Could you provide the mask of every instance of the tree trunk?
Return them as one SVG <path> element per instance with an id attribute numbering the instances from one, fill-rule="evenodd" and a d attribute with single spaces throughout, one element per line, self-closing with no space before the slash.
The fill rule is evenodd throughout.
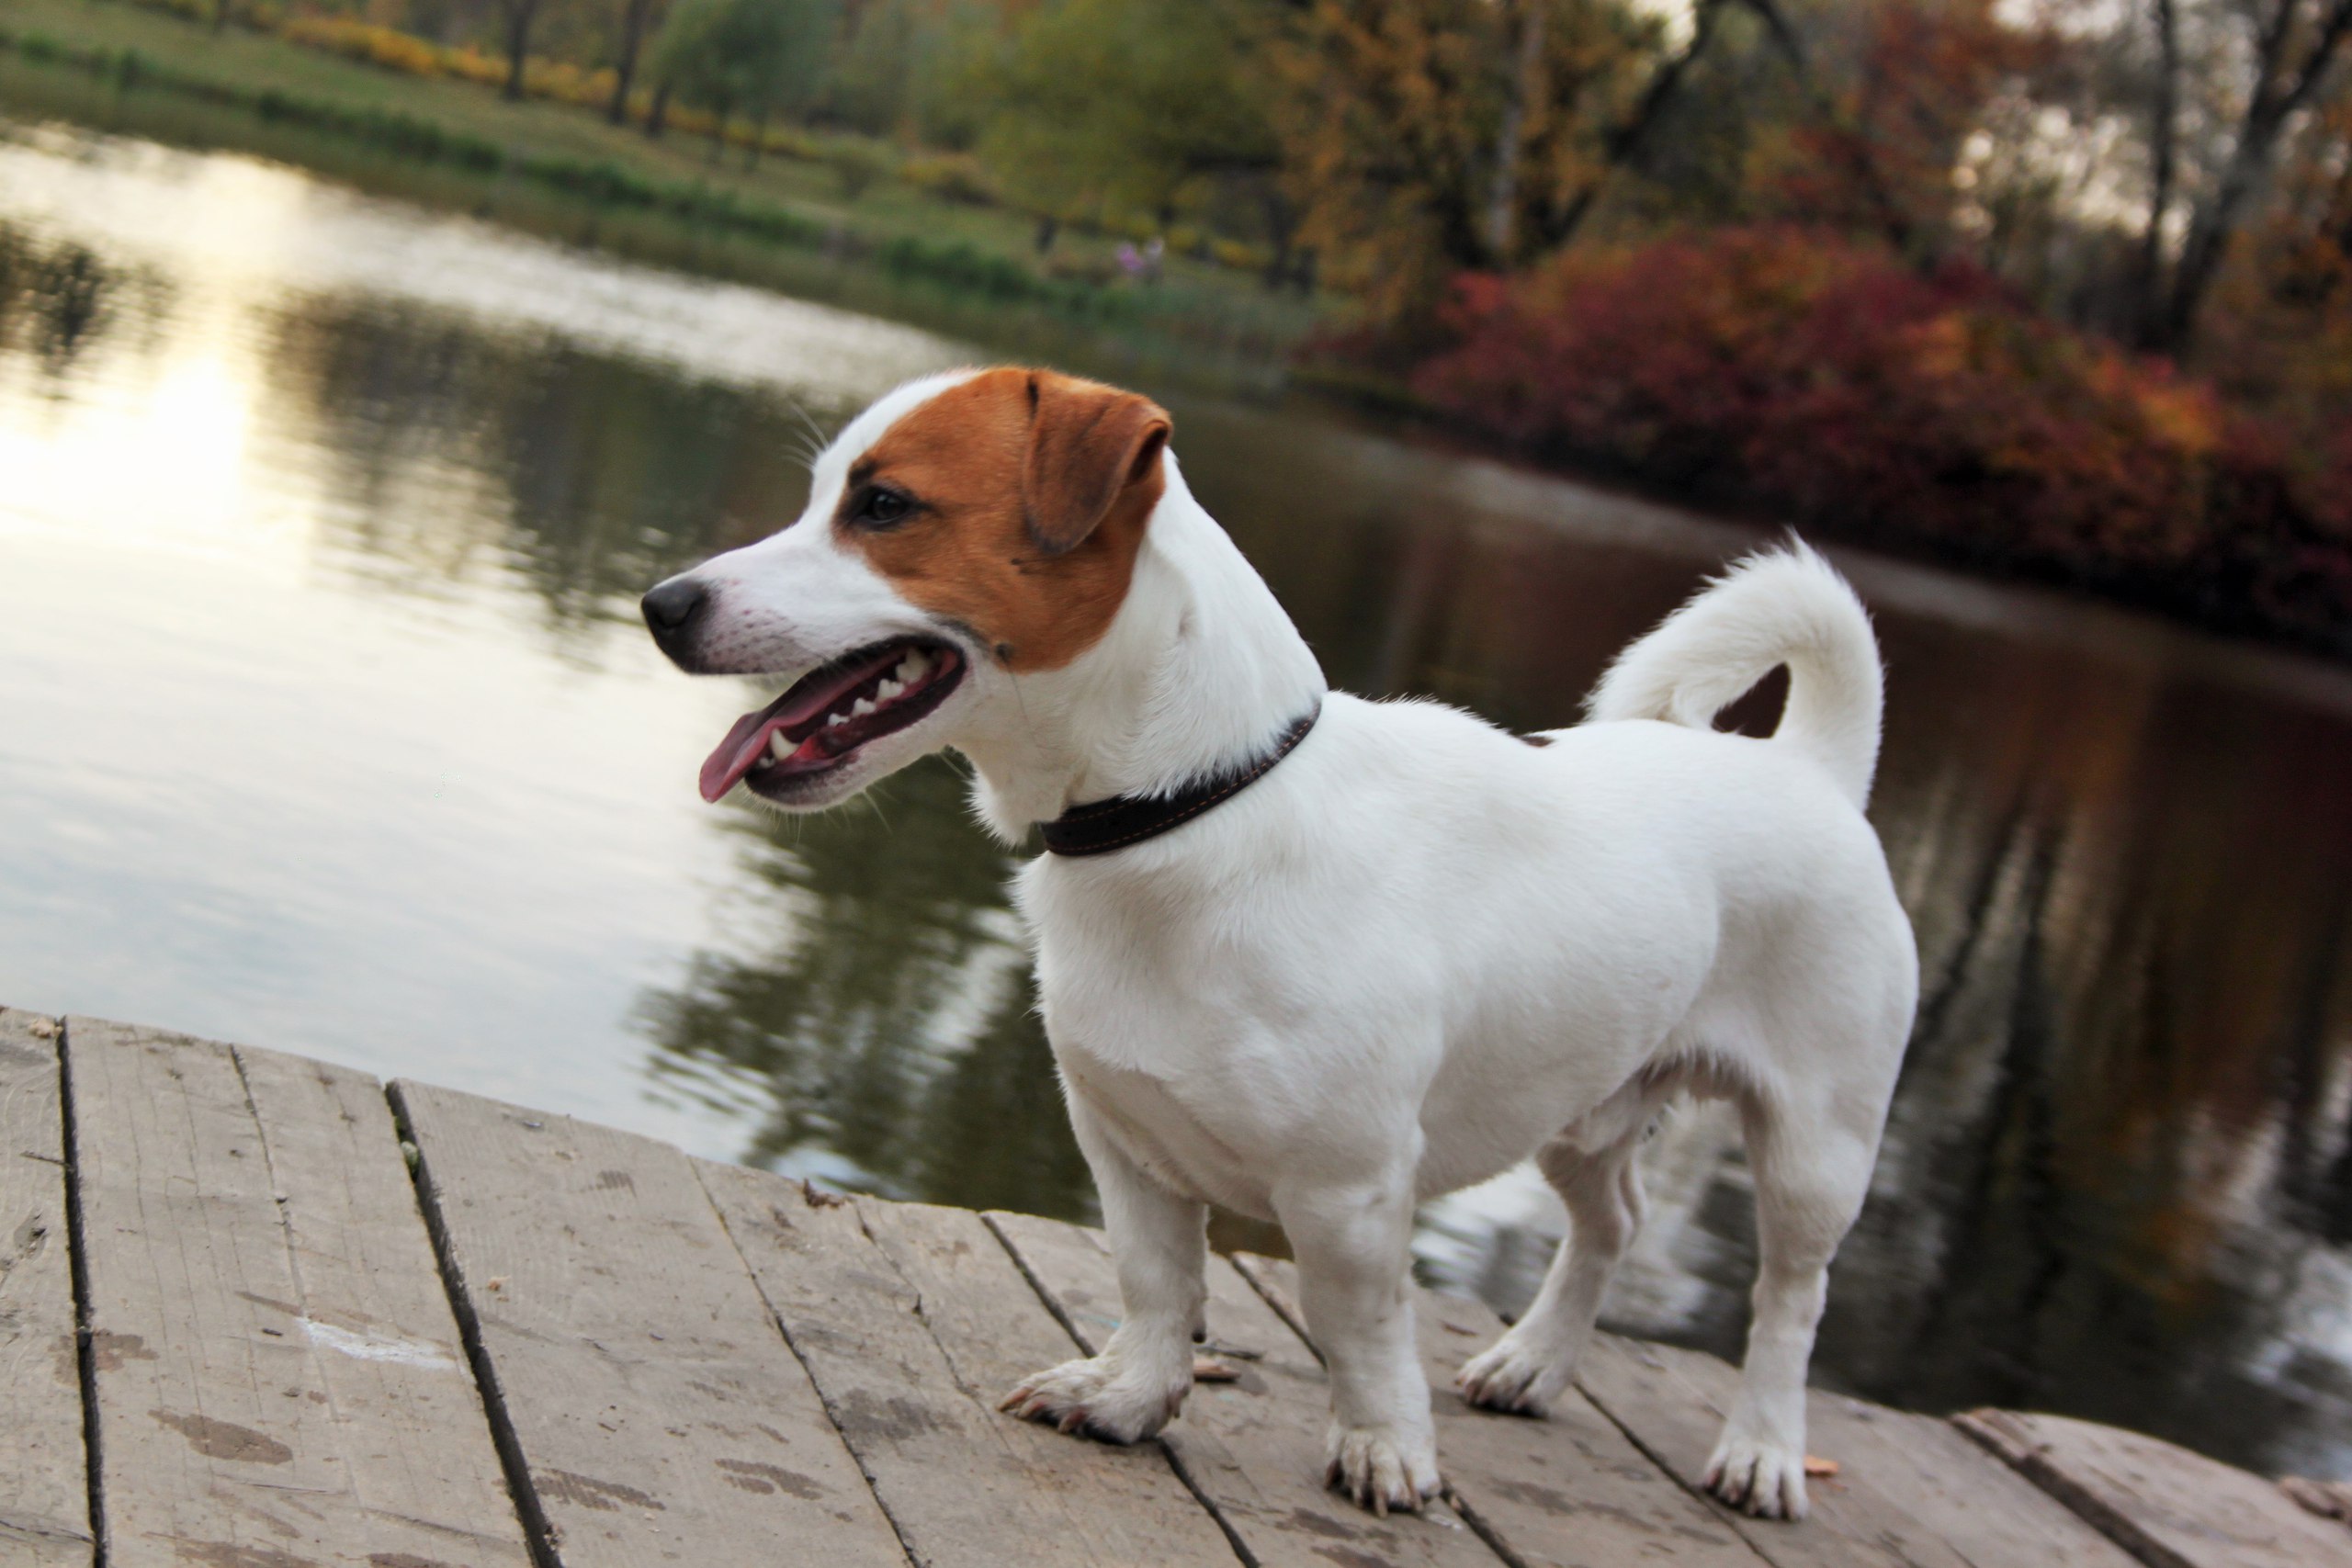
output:
<path id="1" fill-rule="evenodd" d="M 2142 347 L 2153 346 L 2160 333 L 2163 294 L 2164 224 L 2170 209 L 2176 177 L 2180 60 L 2177 14 L 2174 0 L 2153 0 L 2153 15 L 2158 48 L 2158 74 L 2153 96 L 2151 134 L 2152 181 L 2149 215 L 2142 240 L 2135 335 Z"/>
<path id="2" fill-rule="evenodd" d="M 1583 223 L 1611 174 L 1638 152 L 1673 98 L 1687 70 L 1708 48 L 1719 16 L 1730 0 L 1697 0 L 1693 12 L 1693 35 L 1682 51 L 1659 66 L 1630 116 L 1603 135 L 1603 166 L 1560 208 L 1548 214 L 1540 236 L 1546 247 L 1567 244 Z"/>
<path id="3" fill-rule="evenodd" d="M 2277 0 L 2277 7 L 2259 30 L 2256 41 L 2256 77 L 2231 157 L 2212 192 L 2197 209 L 2149 347 L 2177 355 L 2190 344 L 2199 309 L 2244 218 L 2246 207 L 2267 178 L 2282 134 L 2308 102 L 2352 31 L 2352 0 L 2334 0 L 2320 18 L 2312 43 L 2299 69 L 2288 69 L 2286 52 L 2297 33 L 2298 0 Z"/>
<path id="4" fill-rule="evenodd" d="M 524 96 L 529 36 L 539 0 L 505 0 L 509 71 L 502 90 L 502 98 L 510 102 L 520 101 Z"/>
<path id="5" fill-rule="evenodd" d="M 1518 202 L 1518 186 L 1528 107 L 1539 93 L 1548 0 L 1521 0 L 1521 16 L 1517 60 L 1510 91 L 1498 133 L 1487 223 L 1488 246 L 1498 265 L 1510 265 Z"/>
<path id="6" fill-rule="evenodd" d="M 766 106 L 763 105 L 756 113 L 751 139 L 748 148 L 745 168 L 747 172 L 755 171 L 763 143 L 769 111 Z"/>
<path id="7" fill-rule="evenodd" d="M 1914 235 L 1912 223 L 1885 185 L 1860 125 L 1846 125 L 1833 97 L 1821 86 L 1813 71 L 1802 39 L 1777 0 L 1740 0 L 1761 21 L 1812 103 L 1815 113 L 1829 127 L 1844 133 L 1842 139 L 1849 152 L 1849 164 L 1866 198 L 1874 210 L 1884 236 L 1898 253 L 1910 253 Z"/>
<path id="8" fill-rule="evenodd" d="M 1295 242 L 1300 216 L 1278 183 L 1269 177 L 1262 186 L 1262 209 L 1273 252 L 1262 278 L 1268 291 L 1276 293 L 1291 280 L 1295 266 Z"/>
<path id="9" fill-rule="evenodd" d="M 616 126 L 625 124 L 628 117 L 628 105 L 652 0 L 627 0 L 623 12 L 620 48 L 616 66 L 616 86 L 605 114 L 608 121 Z"/>
<path id="10" fill-rule="evenodd" d="M 666 128 L 666 118 L 671 88 L 666 80 L 657 84 L 645 125 L 645 134 L 649 140 L 659 140 Z"/>

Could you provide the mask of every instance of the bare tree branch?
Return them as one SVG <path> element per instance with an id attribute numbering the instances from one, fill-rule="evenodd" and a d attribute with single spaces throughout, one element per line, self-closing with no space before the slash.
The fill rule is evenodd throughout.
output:
<path id="1" fill-rule="evenodd" d="M 1776 0 L 1740 0 L 1763 22 L 1823 123 L 1838 132 L 1851 169 L 1886 238 L 1898 250 L 1908 251 L 1915 234 L 1911 221 L 1888 188 L 1860 128 L 1848 123 L 1829 94 L 1820 84 L 1799 36 Z"/>
<path id="2" fill-rule="evenodd" d="M 1708 47 L 1719 17 L 1730 0 L 1695 0 L 1692 35 L 1684 50 L 1659 66 L 1630 114 L 1604 134 L 1601 166 L 1566 202 L 1553 211 L 1541 225 L 1540 238 L 1548 247 L 1568 243 L 1583 222 L 1611 174 L 1639 151 L 1678 91 L 1683 75 Z"/>
<path id="3" fill-rule="evenodd" d="M 2288 62 L 2301 0 L 2280 0 L 2257 29 L 2256 80 L 2233 152 L 2213 191 L 2197 210 L 2163 310 L 2149 336 L 2149 346 L 2177 354 L 2192 336 L 2199 307 L 2217 275 L 2248 205 L 2269 175 L 2282 134 L 2312 96 L 2352 32 L 2352 0 L 2330 0 L 2319 18 L 2312 40 L 2297 66 Z"/>
<path id="4" fill-rule="evenodd" d="M 2138 333 L 2143 345 L 2151 344 L 2160 333 L 2163 274 L 2163 228 L 2172 202 L 2177 166 L 2181 61 L 2176 0 L 2152 0 L 2159 58 L 2152 107 L 2151 145 L 2153 169 L 2150 210 L 2142 243 Z"/>
<path id="5" fill-rule="evenodd" d="M 1498 134 L 1487 224 L 1487 243 L 1498 265 L 1510 264 L 1518 199 L 1518 179 L 1528 107 L 1539 89 L 1545 33 L 1546 0 L 1522 0 L 1518 57 L 1510 90 Z"/>

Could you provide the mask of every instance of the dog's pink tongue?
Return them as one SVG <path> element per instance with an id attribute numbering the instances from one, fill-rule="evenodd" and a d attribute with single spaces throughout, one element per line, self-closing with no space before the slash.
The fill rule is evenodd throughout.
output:
<path id="1" fill-rule="evenodd" d="M 765 748 L 774 710 L 764 709 L 741 716 L 702 766 L 699 776 L 700 794 L 707 803 L 715 803 L 752 768 Z"/>
<path id="2" fill-rule="evenodd" d="M 887 649 L 876 657 L 850 666 L 825 671 L 804 679 L 766 708 L 741 716 L 704 763 L 699 777 L 700 791 L 705 801 L 715 803 L 758 762 L 773 730 L 784 730 L 788 738 L 806 739 L 806 728 L 845 694 L 898 656 Z"/>

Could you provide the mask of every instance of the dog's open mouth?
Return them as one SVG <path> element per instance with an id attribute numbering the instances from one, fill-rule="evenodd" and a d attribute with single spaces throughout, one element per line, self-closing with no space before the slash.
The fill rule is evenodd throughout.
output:
<path id="1" fill-rule="evenodd" d="M 806 778 L 841 765 L 857 748 L 913 725 L 937 708 L 962 680 L 966 663 L 952 645 L 905 637 L 860 649 L 807 674 L 767 707 L 741 717 L 702 766 L 699 787 L 706 801 L 715 802 L 737 783 L 750 777 L 752 788 Z"/>

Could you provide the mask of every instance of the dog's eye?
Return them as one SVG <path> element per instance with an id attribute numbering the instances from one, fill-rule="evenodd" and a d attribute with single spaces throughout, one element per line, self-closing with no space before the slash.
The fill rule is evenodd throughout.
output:
<path id="1" fill-rule="evenodd" d="M 866 488 L 853 509 L 852 520 L 861 525 L 878 528 L 890 526 L 904 520 L 914 512 L 915 504 L 911 498 L 900 491 L 887 486 L 876 485 Z"/>

